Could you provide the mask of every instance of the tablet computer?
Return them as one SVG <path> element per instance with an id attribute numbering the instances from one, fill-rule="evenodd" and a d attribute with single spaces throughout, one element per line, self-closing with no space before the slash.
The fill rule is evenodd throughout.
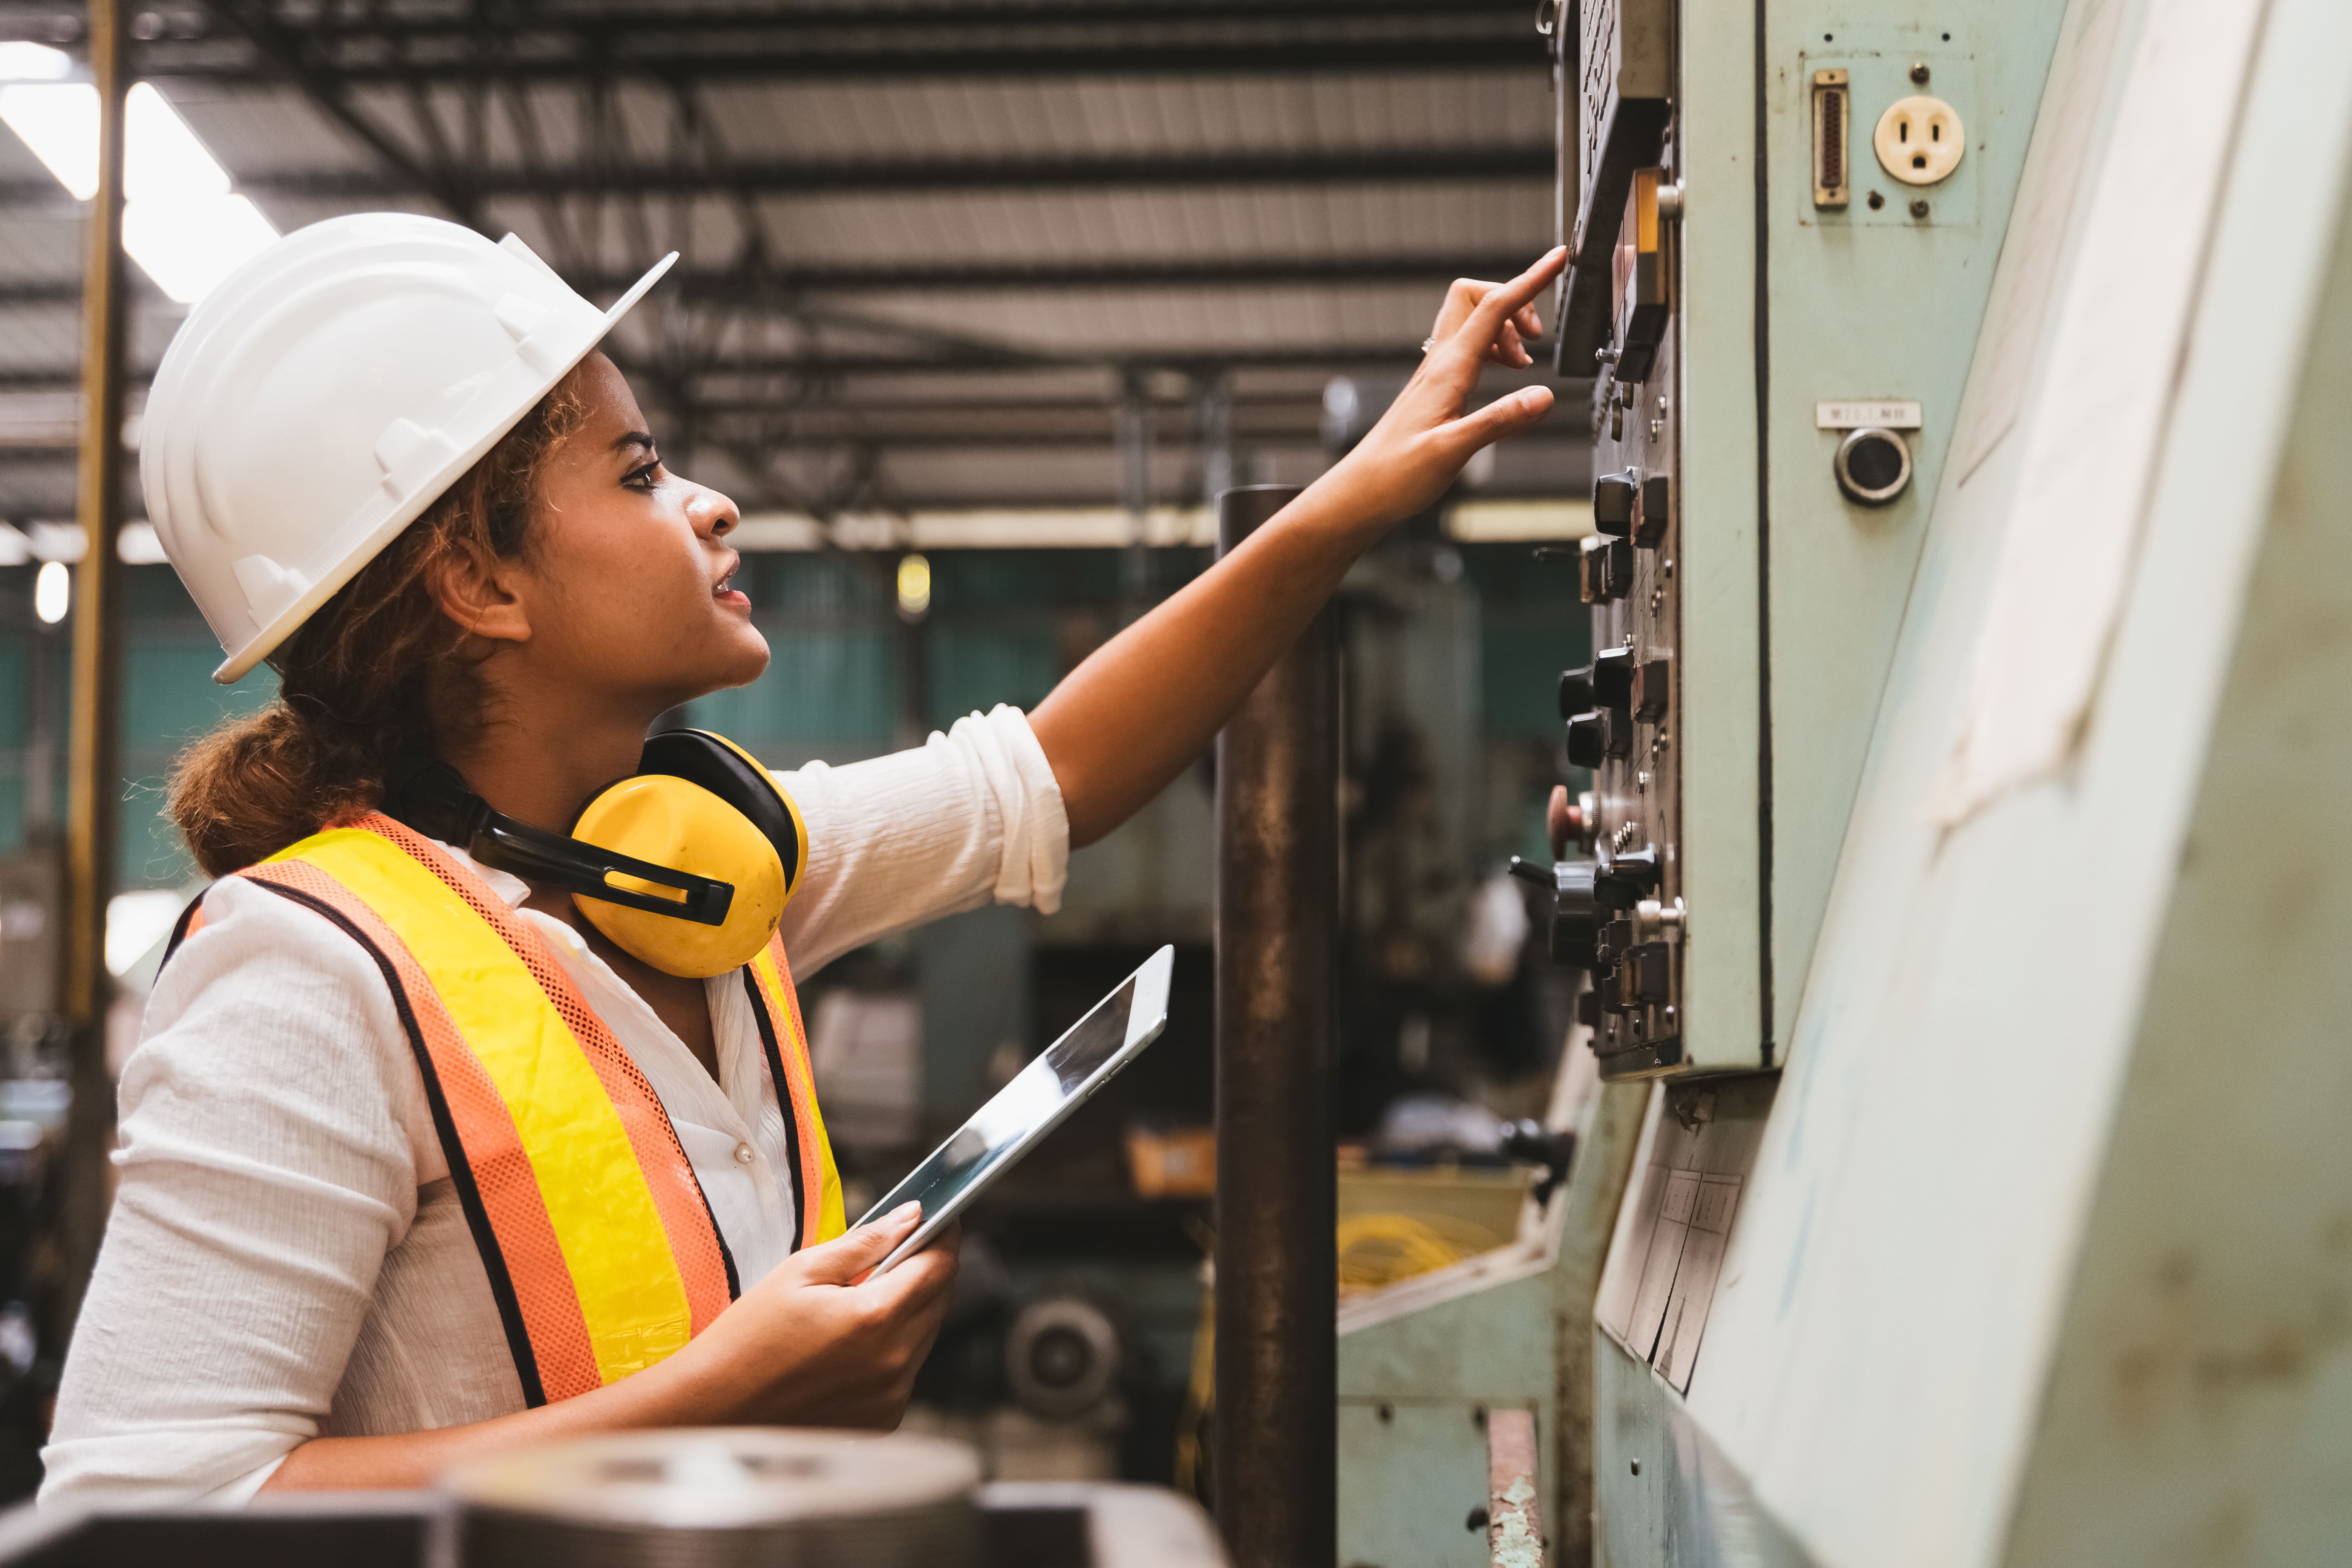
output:
<path id="1" fill-rule="evenodd" d="M 1160 1036 L 1165 1025 L 1174 949 L 1163 946 L 1020 1073 L 858 1221 L 860 1226 L 877 1220 L 910 1200 L 922 1204 L 919 1226 L 873 1271 L 879 1275 L 924 1247 L 982 1192 Z"/>

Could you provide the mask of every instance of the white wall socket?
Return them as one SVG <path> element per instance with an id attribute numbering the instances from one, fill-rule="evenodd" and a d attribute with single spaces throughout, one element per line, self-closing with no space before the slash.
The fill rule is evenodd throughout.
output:
<path id="1" fill-rule="evenodd" d="M 1959 164 L 1965 149 L 1965 134 L 1960 117 L 1949 104 L 1936 97 L 1921 95 L 1905 98 L 1892 104 L 1880 118 L 1874 134 L 1874 149 L 1882 165 L 1894 179 L 1911 185 L 1928 185 L 1944 180 Z"/>

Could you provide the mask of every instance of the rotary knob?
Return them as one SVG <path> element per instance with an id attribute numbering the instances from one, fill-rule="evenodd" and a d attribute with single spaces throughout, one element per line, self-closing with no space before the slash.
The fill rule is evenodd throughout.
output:
<path id="1" fill-rule="evenodd" d="M 1567 966 L 1591 969 L 1596 965 L 1595 940 L 1602 922 L 1602 910 L 1595 897 L 1596 861 L 1562 859 L 1548 868 L 1515 857 L 1507 868 L 1513 876 L 1546 889 L 1553 898 L 1547 949 L 1555 963 Z"/>
<path id="2" fill-rule="evenodd" d="M 1597 705 L 1592 681 L 1593 666 L 1588 665 L 1562 671 L 1558 685 L 1558 704 L 1559 715 L 1563 721 L 1572 721 L 1578 714 L 1590 710 Z"/>

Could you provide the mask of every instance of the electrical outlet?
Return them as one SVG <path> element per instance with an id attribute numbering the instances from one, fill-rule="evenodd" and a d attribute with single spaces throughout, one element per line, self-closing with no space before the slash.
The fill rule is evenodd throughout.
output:
<path id="1" fill-rule="evenodd" d="M 1909 185 L 1929 185 L 1946 179 L 1960 163 L 1965 148 L 1965 132 L 1959 116 L 1948 103 L 1932 96 L 1908 96 L 1891 105 L 1880 118 L 1874 134 L 1874 148 L 1883 167 L 1895 179 Z"/>

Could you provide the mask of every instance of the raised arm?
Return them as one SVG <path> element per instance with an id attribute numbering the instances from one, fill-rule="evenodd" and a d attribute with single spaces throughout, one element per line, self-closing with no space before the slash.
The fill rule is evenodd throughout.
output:
<path id="1" fill-rule="evenodd" d="M 1557 249 L 1506 285 L 1457 282 L 1439 316 L 1431 351 L 1386 414 L 1357 447 L 1233 552 L 1079 664 L 1034 710 L 1030 721 L 1061 788 L 1073 847 L 1102 837 L 1147 803 L 1194 758 L 1330 596 L 1351 563 L 1391 528 L 1434 502 L 1476 450 L 1536 423 L 1553 402 L 1548 388 L 1529 387 L 1466 416 L 1463 412 L 1485 361 L 1525 365 L 1520 338 L 1538 334 L 1532 302 L 1558 274 L 1565 251 Z"/>

